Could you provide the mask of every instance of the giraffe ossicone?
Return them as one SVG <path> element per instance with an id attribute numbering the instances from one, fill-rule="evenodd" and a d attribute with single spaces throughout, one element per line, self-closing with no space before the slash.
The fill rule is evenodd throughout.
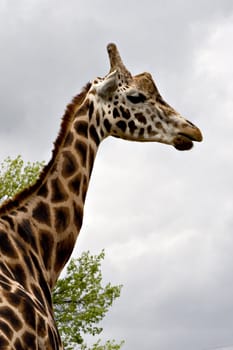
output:
<path id="1" fill-rule="evenodd" d="M 62 121 L 59 134 L 55 142 L 52 157 L 35 184 L 4 204 L 0 208 L 0 349 L 8 350 L 31 349 L 63 349 L 54 319 L 51 296 L 51 291 L 71 254 L 82 225 L 84 203 L 95 158 L 100 142 L 108 136 L 112 136 L 133 141 L 158 142 L 169 144 L 180 150 L 189 150 L 193 145 L 193 141 L 202 141 L 201 130 L 185 119 L 163 100 L 150 74 L 145 72 L 134 76 L 125 68 L 115 43 L 107 46 L 110 62 L 110 72 L 103 78 L 97 78 L 87 85 L 79 95 L 68 105 Z"/>

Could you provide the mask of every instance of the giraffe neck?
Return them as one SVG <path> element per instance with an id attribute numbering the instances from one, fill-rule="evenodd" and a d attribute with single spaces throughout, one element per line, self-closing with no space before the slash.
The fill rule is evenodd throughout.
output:
<path id="1" fill-rule="evenodd" d="M 48 232 L 43 233 L 45 241 L 51 241 L 50 248 L 51 253 L 49 258 L 47 253 L 48 249 L 46 243 L 46 249 L 41 248 L 43 259 L 45 261 L 51 284 L 53 286 L 65 264 L 69 258 L 72 252 L 83 221 L 83 212 L 85 200 L 96 154 L 100 140 L 98 133 L 98 121 L 95 114 L 93 104 L 90 99 L 86 99 L 82 106 L 72 111 L 71 122 L 69 127 L 60 142 L 59 149 L 53 163 L 44 179 L 43 183 L 36 194 L 32 211 L 32 217 L 37 221 L 39 226 L 44 218 L 44 224 L 48 226 Z M 49 213 L 44 216 L 44 211 Z"/>
<path id="2" fill-rule="evenodd" d="M 94 111 L 94 106 L 88 97 L 82 104 L 77 107 L 75 103 L 69 106 L 63 121 L 60 133 L 55 143 L 55 147 L 51 161 L 45 168 L 43 173 L 37 183 L 30 189 L 15 198 L 14 205 L 10 203 L 6 205 L 7 215 L 4 212 L 4 206 L 0 211 L 0 216 L 8 222 L 9 225 L 11 219 L 14 223 L 14 229 L 19 235 L 26 247 L 30 250 L 30 254 L 38 257 L 42 266 L 43 273 L 48 284 L 53 287 L 60 273 L 71 254 L 81 227 L 83 218 L 83 211 L 86 195 L 95 158 L 100 140 L 98 125 L 99 121 L 98 112 Z"/>

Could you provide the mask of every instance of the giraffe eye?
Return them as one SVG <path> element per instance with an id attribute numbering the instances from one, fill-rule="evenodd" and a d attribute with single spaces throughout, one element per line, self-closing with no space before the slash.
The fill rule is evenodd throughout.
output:
<path id="1" fill-rule="evenodd" d="M 127 95 L 127 99 L 131 102 L 135 104 L 145 102 L 147 98 L 146 97 L 146 96 L 141 93 L 137 93 L 139 94 Z"/>

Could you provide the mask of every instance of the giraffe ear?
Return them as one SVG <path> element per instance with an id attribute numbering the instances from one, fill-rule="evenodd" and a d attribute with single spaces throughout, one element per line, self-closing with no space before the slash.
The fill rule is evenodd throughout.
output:
<path id="1" fill-rule="evenodd" d="M 117 88 L 118 85 L 117 80 L 118 80 L 117 75 L 118 74 L 117 70 L 114 70 L 114 71 L 107 75 L 102 82 L 100 82 L 96 88 L 98 95 L 99 95 L 104 98 L 111 96 Z"/>

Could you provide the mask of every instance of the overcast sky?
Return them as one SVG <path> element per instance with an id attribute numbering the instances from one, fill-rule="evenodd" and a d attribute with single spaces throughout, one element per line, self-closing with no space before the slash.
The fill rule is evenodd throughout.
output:
<path id="1" fill-rule="evenodd" d="M 124 285 L 121 296 L 104 323 L 105 337 L 126 340 L 124 350 L 207 350 L 232 348 L 233 344 L 233 131 L 233 0 L 227 0 L 117 0 L 80 1 L 75 0 L 0 0 L 0 102 L 1 112 L 0 143 L 0 160 L 21 154 L 25 160 L 49 160 L 53 142 L 58 132 L 60 120 L 67 103 L 89 81 L 108 72 L 109 64 L 106 52 L 106 44 L 113 41 L 117 43 L 125 63 L 134 75 L 147 70 L 153 75 L 165 100 L 183 115 L 200 127 L 205 139 L 188 152 L 179 152 L 167 145 L 132 143 L 115 139 L 108 139 L 101 145 L 96 161 L 86 204 L 83 228 L 75 249 L 75 256 L 88 249 L 95 254 L 105 247 L 106 255 L 103 271 L 105 280 Z"/>

